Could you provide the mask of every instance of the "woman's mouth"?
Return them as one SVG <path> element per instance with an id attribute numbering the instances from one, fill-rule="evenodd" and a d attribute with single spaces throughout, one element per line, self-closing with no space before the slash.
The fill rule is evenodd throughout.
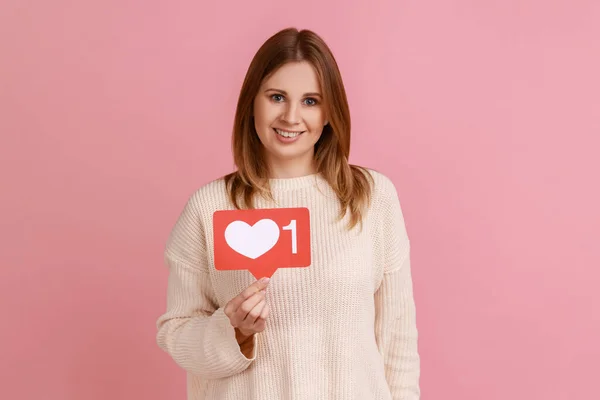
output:
<path id="1" fill-rule="evenodd" d="M 291 139 L 295 138 L 304 132 L 305 131 L 287 131 L 274 128 L 275 132 L 280 136 L 284 138 Z"/>

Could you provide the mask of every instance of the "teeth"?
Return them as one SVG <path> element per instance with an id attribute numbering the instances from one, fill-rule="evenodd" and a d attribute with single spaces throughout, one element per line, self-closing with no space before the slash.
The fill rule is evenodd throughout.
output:
<path id="1" fill-rule="evenodd" d="M 288 138 L 292 138 L 297 136 L 303 132 L 290 132 L 277 129 L 275 129 L 278 134 L 284 137 Z"/>

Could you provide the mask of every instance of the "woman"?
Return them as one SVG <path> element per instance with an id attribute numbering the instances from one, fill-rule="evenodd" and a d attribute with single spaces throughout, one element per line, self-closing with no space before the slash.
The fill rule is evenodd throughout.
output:
<path id="1" fill-rule="evenodd" d="M 237 170 L 198 189 L 189 199 L 170 236 L 164 255 L 170 270 L 166 313 L 159 317 L 157 342 L 188 374 L 188 398 L 192 400 L 251 399 L 362 400 L 391 399 L 414 400 L 420 398 L 419 380 L 420 370 L 408 238 L 398 197 L 393 183 L 381 173 L 349 164 L 350 116 L 344 87 L 335 59 L 324 41 L 310 30 L 285 29 L 268 39 L 254 56 L 242 86 L 234 122 L 232 145 Z M 214 211 L 241 208 L 273 208 L 278 207 L 307 207 L 310 211 L 312 262 L 308 268 L 281 268 L 269 279 L 255 280 L 247 270 L 221 271 L 214 268 L 212 218 Z"/>

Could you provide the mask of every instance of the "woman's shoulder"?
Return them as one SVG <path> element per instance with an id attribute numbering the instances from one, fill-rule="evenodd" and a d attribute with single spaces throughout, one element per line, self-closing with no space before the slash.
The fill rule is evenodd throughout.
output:
<path id="1" fill-rule="evenodd" d="M 372 197 L 371 206 L 369 209 L 369 214 L 384 230 L 405 236 L 407 237 L 403 207 L 402 208 L 399 192 L 391 177 L 381 172 L 370 168 L 364 169 L 371 175 L 373 184 L 372 191 Z"/>
<path id="2" fill-rule="evenodd" d="M 199 217 L 203 218 L 210 217 L 215 210 L 224 209 L 228 208 L 229 200 L 224 177 L 219 177 L 199 185 L 194 188 L 188 196 L 186 204 L 186 209 L 191 211 Z"/>
<path id="3" fill-rule="evenodd" d="M 226 184 L 225 177 L 221 176 L 222 177 L 215 178 L 196 187 L 193 191 L 191 197 L 196 199 L 205 201 L 210 200 L 219 200 L 227 196 Z"/>
<path id="4" fill-rule="evenodd" d="M 366 174 L 370 176 L 372 196 L 373 199 L 376 203 L 393 201 L 398 198 L 398 191 L 396 186 L 393 181 L 389 176 L 382 172 L 373 168 L 361 166 L 359 168 Z"/>

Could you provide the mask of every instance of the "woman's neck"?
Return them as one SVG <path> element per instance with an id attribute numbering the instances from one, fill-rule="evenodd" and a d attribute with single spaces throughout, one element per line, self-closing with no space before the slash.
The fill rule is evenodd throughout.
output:
<path id="1" fill-rule="evenodd" d="M 299 160 L 291 160 L 283 162 L 274 162 L 270 163 L 269 170 L 270 170 L 269 177 L 273 179 L 280 179 L 295 178 L 314 174 L 317 172 L 314 160 L 312 158 L 303 163 Z"/>

